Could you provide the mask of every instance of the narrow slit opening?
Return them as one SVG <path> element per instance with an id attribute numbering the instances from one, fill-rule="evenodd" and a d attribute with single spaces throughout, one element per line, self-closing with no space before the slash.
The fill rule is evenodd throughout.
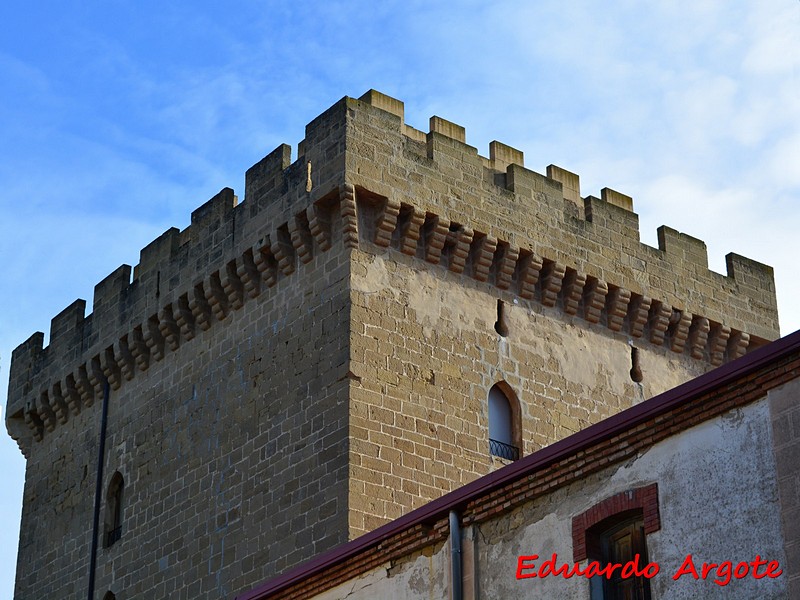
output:
<path id="1" fill-rule="evenodd" d="M 640 364 L 639 355 L 639 349 L 632 346 L 631 349 L 631 365 L 630 376 L 632 380 L 637 383 L 641 383 L 643 379 L 643 375 Z"/>
<path id="2" fill-rule="evenodd" d="M 494 329 L 500 336 L 504 337 L 508 337 L 509 329 L 505 317 L 505 305 L 502 300 L 498 299 L 497 302 L 497 319 L 494 325 Z"/>

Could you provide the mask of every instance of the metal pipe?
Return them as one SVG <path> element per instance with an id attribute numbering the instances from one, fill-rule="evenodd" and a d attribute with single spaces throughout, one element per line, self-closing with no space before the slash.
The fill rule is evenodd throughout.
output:
<path id="1" fill-rule="evenodd" d="M 100 507 L 102 499 L 103 477 L 103 470 L 105 450 L 107 419 L 109 396 L 109 383 L 105 381 L 103 391 L 103 400 L 101 418 L 101 425 L 97 464 L 97 474 L 93 521 L 91 554 L 90 558 L 89 571 L 88 600 L 94 600 L 94 596 L 96 572 L 96 562 Z"/>
<path id="2" fill-rule="evenodd" d="M 463 596 L 462 581 L 462 559 L 461 536 L 460 519 L 457 511 L 451 510 L 449 513 L 450 537 L 451 559 L 452 600 L 462 600 Z"/>

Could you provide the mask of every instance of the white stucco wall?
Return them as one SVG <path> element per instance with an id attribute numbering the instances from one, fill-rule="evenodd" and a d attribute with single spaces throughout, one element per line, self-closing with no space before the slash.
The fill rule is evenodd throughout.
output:
<path id="1" fill-rule="evenodd" d="M 660 572 L 651 581 L 653 597 L 660 600 L 727 598 L 757 599 L 786 598 L 786 578 L 733 579 L 724 587 L 712 582 L 713 577 L 698 581 L 687 575 L 674 582 L 672 576 L 690 552 L 698 568 L 703 562 L 752 561 L 756 555 L 785 564 L 777 494 L 768 405 L 763 400 L 690 429 L 658 444 L 637 459 L 563 490 L 490 523 L 482 524 L 478 537 L 481 598 L 541 598 L 570 600 L 589 597 L 588 581 L 580 576 L 567 579 L 552 577 L 515 580 L 518 555 L 540 555 L 540 561 L 558 552 L 559 560 L 572 565 L 572 519 L 600 501 L 622 491 L 658 482 L 661 530 L 646 537 L 651 561 L 659 564 Z"/>

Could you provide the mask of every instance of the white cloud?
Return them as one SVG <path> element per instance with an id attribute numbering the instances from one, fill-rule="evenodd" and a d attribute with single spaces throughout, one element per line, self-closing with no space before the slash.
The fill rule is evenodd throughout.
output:
<path id="1" fill-rule="evenodd" d="M 743 61 L 743 67 L 747 74 L 776 76 L 781 75 L 799 77 L 800 73 L 800 55 L 795 50 L 800 42 L 800 2 L 776 2 L 767 4 L 756 3 L 751 5 L 751 12 L 746 22 L 753 36 Z"/>

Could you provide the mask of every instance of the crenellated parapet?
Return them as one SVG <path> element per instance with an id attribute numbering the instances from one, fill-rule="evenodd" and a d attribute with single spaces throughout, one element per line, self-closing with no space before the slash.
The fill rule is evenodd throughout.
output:
<path id="1" fill-rule="evenodd" d="M 675 353 L 688 352 L 694 359 L 705 360 L 714 366 L 743 355 L 752 343 L 750 334 L 673 305 L 662 299 L 657 299 L 605 281 L 557 261 L 539 256 L 529 249 L 511 246 L 508 241 L 475 232 L 474 228 L 461 224 L 454 225 L 447 219 L 426 211 L 422 229 L 429 232 L 428 236 L 408 235 L 421 229 L 413 226 L 412 216 L 424 213 L 413 206 L 402 204 L 399 211 L 364 189 L 357 205 L 365 223 L 375 222 L 376 226 L 373 230 L 363 227 L 365 241 L 384 247 L 391 247 L 401 252 L 503 290 L 507 290 L 526 300 L 537 300 L 546 307 L 558 307 L 566 316 L 578 316 L 590 323 L 603 325 L 613 332 L 621 332 L 635 339 L 640 338 L 656 346 L 666 346 Z M 402 214 L 391 233 L 378 226 L 386 222 L 385 212 L 390 210 L 393 215 Z M 392 239 L 391 245 L 384 241 L 388 238 Z"/>
<path id="2" fill-rule="evenodd" d="M 14 351 L 9 392 L 9 430 L 25 452 L 24 437 L 39 441 L 59 423 L 63 423 L 100 399 L 106 382 L 114 391 L 201 334 L 226 321 L 228 316 L 261 296 L 270 295 L 271 289 L 287 279 L 314 256 L 330 250 L 336 241 L 348 243 L 348 187 L 343 185 L 310 204 L 288 220 L 268 230 L 264 226 L 235 244 L 231 241 L 245 228 L 233 224 L 241 208 L 231 190 L 226 189 L 193 214 L 192 226 L 181 232 L 172 228 L 142 250 L 142 262 L 132 271 L 124 264 L 96 286 L 92 313 L 85 316 L 85 301 L 76 301 L 51 321 L 50 345 L 43 349 L 43 334 L 38 332 Z M 205 232 L 211 237 L 220 233 L 218 241 L 207 246 L 209 256 L 202 256 L 197 248 L 200 237 L 193 228 L 205 228 L 209 220 L 216 221 L 215 231 Z M 192 261 L 207 263 L 206 271 L 193 269 Z M 28 431 L 21 434 L 19 424 L 24 423 Z"/>
<path id="3" fill-rule="evenodd" d="M 59 424 L 77 415 L 100 399 L 107 382 L 113 391 L 215 326 L 291 277 L 317 255 L 354 242 L 347 210 L 352 216 L 353 190 L 344 184 L 345 135 L 342 124 L 346 119 L 348 102 L 345 98 L 308 125 L 301 155 L 292 163 L 290 146 L 281 145 L 246 172 L 246 201 L 240 204 L 232 189 L 225 189 L 191 213 L 191 224 L 183 230 L 172 227 L 141 250 L 137 266 L 122 265 L 95 286 L 91 313 L 86 315 L 86 301 L 77 300 L 52 320 L 48 347 L 43 347 L 44 335 L 37 332 L 13 352 L 7 408 L 7 429 L 27 456 L 31 441 L 40 441 Z"/>
<path id="4" fill-rule="evenodd" d="M 122 265 L 95 286 L 91 314 L 86 314 L 86 301 L 77 300 L 52 319 L 48 347 L 37 332 L 12 353 L 6 426 L 24 452 L 60 425 L 96 404 L 106 383 L 115 390 L 217 327 L 224 327 L 233 315 L 307 273 L 305 266 L 323 254 L 359 248 L 376 252 L 395 252 L 478 284 L 601 327 L 717 365 L 779 334 L 772 269 L 732 253 L 727 258 L 728 276 L 709 271 L 704 243 L 664 226 L 658 230 L 658 249 L 639 242 L 638 220 L 631 197 L 607 188 L 598 197 L 581 197 L 579 176 L 551 165 L 545 176 L 525 168 L 522 152 L 499 142 L 491 142 L 488 159 L 467 144 L 464 127 L 433 116 L 427 134 L 403 123 L 403 103 L 371 90 L 359 100 L 345 98 L 308 124 L 295 161 L 288 146 L 283 144 L 247 171 L 244 203 L 228 187 L 191 213 L 191 224 L 182 230 L 172 227 L 141 250 L 137 266 Z"/>
<path id="5" fill-rule="evenodd" d="M 347 178 L 367 197 L 374 198 L 380 214 L 367 220 L 382 219 L 380 211 L 389 206 L 398 211 L 397 228 L 400 233 L 420 231 L 421 254 L 428 262 L 448 259 L 457 273 L 464 263 L 485 277 L 489 241 L 495 241 L 490 280 L 500 280 L 499 288 L 506 289 L 511 255 L 516 257 L 515 269 L 521 297 L 530 297 L 530 282 L 535 279 L 544 306 L 561 305 L 567 314 L 582 314 L 591 322 L 604 321 L 616 332 L 631 322 L 634 334 L 649 328 L 651 341 L 662 343 L 666 335 L 676 351 L 687 344 L 691 333 L 695 355 L 707 326 L 706 341 L 714 340 L 713 363 L 719 364 L 720 346 L 727 330 L 747 333 L 758 345 L 779 335 L 773 271 L 770 267 L 735 254 L 727 255 L 727 275 L 710 271 L 704 242 L 665 226 L 658 228 L 658 249 L 642 243 L 632 197 L 606 187 L 599 196 L 581 196 L 580 176 L 551 164 L 544 175 L 525 168 L 523 152 L 496 141 L 490 144 L 489 157 L 479 156 L 477 149 L 467 144 L 464 127 L 433 116 L 427 134 L 403 123 L 403 103 L 372 90 L 361 97 L 351 128 L 354 141 L 369 158 L 369 162 L 356 157 Z M 405 254 L 412 253 L 406 233 L 399 248 Z M 409 220 L 411 216 L 425 220 L 419 226 Z M 532 273 L 530 262 L 540 266 Z M 384 227 L 380 238 L 389 236 Z"/>

